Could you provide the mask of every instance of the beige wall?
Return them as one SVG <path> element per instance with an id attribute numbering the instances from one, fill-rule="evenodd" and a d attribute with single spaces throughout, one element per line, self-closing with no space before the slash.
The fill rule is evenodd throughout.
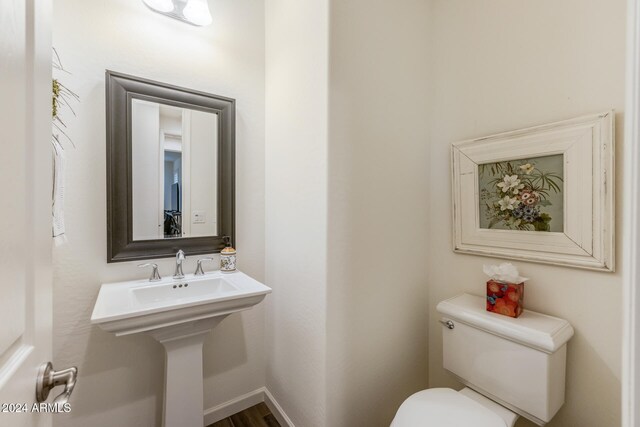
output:
<path id="1" fill-rule="evenodd" d="M 428 38 L 428 27 L 423 26 L 429 4 L 416 0 L 393 2 L 331 2 L 328 26 L 326 4 L 281 0 L 267 1 L 266 154 L 266 278 L 275 291 L 268 307 L 267 338 L 267 387 L 297 427 L 388 426 L 398 406 L 409 393 L 426 386 L 427 288 L 428 168 L 427 128 L 426 124 L 428 52 L 414 50 Z"/>
<path id="2" fill-rule="evenodd" d="M 617 110 L 617 152 L 621 154 L 624 97 L 625 39 L 625 1 L 571 0 L 512 1 L 508 0 L 467 1 L 459 0 L 433 0 L 433 88 L 431 98 L 431 211 L 431 270 L 429 282 L 430 337 L 429 344 L 429 386 L 458 385 L 442 370 L 441 333 L 435 305 L 441 300 L 465 291 L 482 296 L 484 279 L 481 265 L 501 260 L 451 253 L 451 228 L 449 151 L 451 142 L 563 119 L 613 108 Z M 525 303 L 528 308 L 568 319 L 577 331 L 568 348 L 566 403 L 549 427 L 611 427 L 620 425 L 621 291 L 621 267 L 618 261 L 618 273 L 611 274 L 517 262 L 523 274 L 531 278 L 526 287 Z M 620 162 L 618 162 L 618 195 L 622 194 Z M 618 220 L 617 238 L 619 243 L 623 232 Z M 520 420 L 517 427 L 532 426 L 528 422 Z M 618 197 L 618 213 L 623 201 Z"/>
<path id="3" fill-rule="evenodd" d="M 331 2 L 329 138 L 329 255 L 327 289 L 328 355 L 327 393 L 328 415 L 326 427 L 361 427 L 388 426 L 401 402 L 411 393 L 427 386 L 427 318 L 429 186 L 429 150 L 426 114 L 429 103 L 428 91 L 430 55 L 427 49 L 430 29 L 425 23 L 429 15 L 429 3 L 422 0 L 403 0 L 387 1 L 352 0 Z"/>
<path id="4" fill-rule="evenodd" d="M 55 424 L 63 427 L 158 426 L 161 413 L 164 357 L 162 346 L 146 336 L 116 337 L 90 325 L 89 320 L 100 283 L 148 276 L 136 267 L 136 262 L 106 264 L 106 172 L 104 70 L 109 69 L 235 98 L 237 103 L 237 243 L 240 269 L 260 280 L 264 280 L 264 6 L 262 1 L 217 0 L 211 4 L 214 21 L 210 27 L 197 28 L 150 12 L 141 1 L 121 0 L 102 1 L 54 0 L 54 43 L 66 68 L 72 73 L 64 81 L 81 96 L 77 118 L 67 117 L 69 132 L 77 148 L 68 150 L 66 220 L 69 243 L 54 250 L 54 363 L 56 367 L 79 366 L 79 380 L 72 399 L 73 413 L 54 417 Z M 264 360 L 264 303 L 249 311 L 228 317 L 204 343 L 205 409 L 264 386 Z M 173 272 L 173 259 L 159 260 L 161 274 L 165 276 Z M 185 271 L 194 272 L 196 256 L 187 259 Z"/>
<path id="5" fill-rule="evenodd" d="M 266 0 L 266 284 L 274 288 L 267 315 L 267 370 L 266 385 L 297 427 L 326 427 L 326 363 L 327 197 L 328 1 Z"/>

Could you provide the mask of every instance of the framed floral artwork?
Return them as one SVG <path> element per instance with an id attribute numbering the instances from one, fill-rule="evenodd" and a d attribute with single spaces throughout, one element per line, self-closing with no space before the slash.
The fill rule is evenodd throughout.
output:
<path id="1" fill-rule="evenodd" d="M 608 271 L 614 270 L 614 111 L 604 113 L 452 144 L 454 251 L 464 253 L 506 258 Z"/>

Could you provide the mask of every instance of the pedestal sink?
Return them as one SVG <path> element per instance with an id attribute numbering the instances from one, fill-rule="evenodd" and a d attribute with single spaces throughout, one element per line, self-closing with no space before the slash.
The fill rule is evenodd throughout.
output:
<path id="1" fill-rule="evenodd" d="M 163 426 L 168 427 L 203 427 L 203 385 L 202 346 L 207 334 L 229 314 L 248 309 L 262 301 L 272 289 L 240 272 L 225 274 L 214 272 L 201 276 L 188 275 L 183 279 L 166 279 L 156 282 L 142 280 L 105 284 L 101 286 L 91 319 L 92 323 L 118 336 L 140 333 L 146 333 L 162 343 L 166 352 L 164 413 Z"/>

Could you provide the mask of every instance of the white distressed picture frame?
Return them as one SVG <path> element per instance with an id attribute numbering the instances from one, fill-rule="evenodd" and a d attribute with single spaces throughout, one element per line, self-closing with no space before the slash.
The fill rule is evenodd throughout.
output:
<path id="1" fill-rule="evenodd" d="M 452 144 L 453 226 L 454 252 L 537 262 L 613 272 L 615 268 L 614 252 L 615 248 L 614 153 L 614 110 L 603 113 L 456 143 Z M 562 154 L 564 161 L 564 220 L 563 232 L 553 232 L 486 229 L 480 228 L 479 177 L 478 165 L 483 164 L 554 155 Z"/>

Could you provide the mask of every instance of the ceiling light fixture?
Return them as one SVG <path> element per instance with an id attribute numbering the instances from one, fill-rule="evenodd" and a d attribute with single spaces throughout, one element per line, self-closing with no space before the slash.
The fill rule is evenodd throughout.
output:
<path id="1" fill-rule="evenodd" d="M 145 5 L 155 12 L 183 21 L 195 26 L 205 26 L 211 24 L 213 20 L 209 8 L 207 0 L 142 0 Z"/>

